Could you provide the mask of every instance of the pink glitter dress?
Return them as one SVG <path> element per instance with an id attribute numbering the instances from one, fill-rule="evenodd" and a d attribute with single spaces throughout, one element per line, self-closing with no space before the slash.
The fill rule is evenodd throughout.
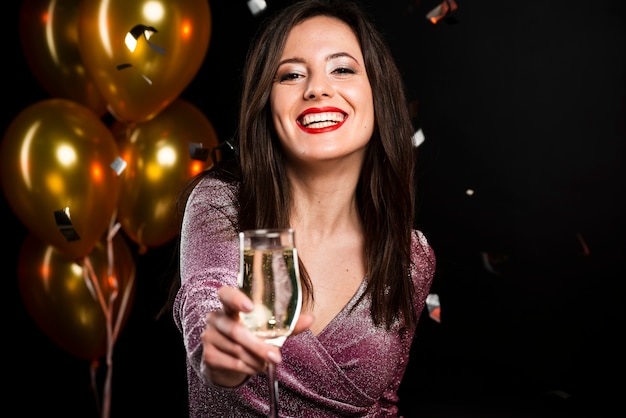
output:
<path id="1" fill-rule="evenodd" d="M 370 299 L 366 298 L 355 310 L 349 311 L 365 289 L 365 278 L 356 294 L 338 315 L 316 336 L 309 330 L 288 338 L 282 349 L 283 361 L 277 368 L 280 390 L 280 417 L 398 417 L 398 389 L 406 368 L 411 344 L 415 329 L 401 328 L 398 323 L 390 330 L 374 325 L 369 314 Z M 237 286 L 238 258 L 238 235 L 233 226 L 237 216 L 237 185 L 207 177 L 196 186 L 188 201 L 181 232 L 180 262 L 181 286 L 174 304 L 174 319 L 182 335 L 187 354 L 187 371 L 190 417 L 264 417 L 269 411 L 267 382 L 264 373 L 253 376 L 237 388 L 218 387 L 205 380 L 200 372 L 202 347 L 200 335 L 204 328 L 207 312 L 222 308 L 216 293 L 222 285 Z M 415 304 L 418 314 L 422 312 L 432 281 L 435 264 L 434 254 L 421 232 L 415 230 L 412 241 L 412 276 L 415 287 Z"/>

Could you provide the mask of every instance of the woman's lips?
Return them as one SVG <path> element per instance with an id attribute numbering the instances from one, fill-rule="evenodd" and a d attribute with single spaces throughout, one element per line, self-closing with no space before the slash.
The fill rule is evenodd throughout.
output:
<path id="1" fill-rule="evenodd" d="M 309 109 L 301 114 L 298 118 L 297 122 L 299 127 L 307 133 L 322 133 L 335 130 L 342 126 L 347 118 L 347 114 L 339 109 L 333 108 L 326 108 L 322 109 Z"/>

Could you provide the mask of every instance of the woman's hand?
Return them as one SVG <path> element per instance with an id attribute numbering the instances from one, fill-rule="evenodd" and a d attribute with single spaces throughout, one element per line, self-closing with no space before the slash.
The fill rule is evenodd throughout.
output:
<path id="1" fill-rule="evenodd" d="M 243 383 L 248 376 L 255 374 L 265 369 L 267 362 L 280 363 L 282 359 L 279 348 L 266 343 L 248 330 L 239 320 L 239 312 L 249 312 L 253 310 L 253 305 L 251 301 L 245 294 L 235 287 L 225 286 L 218 290 L 218 295 L 223 305 L 223 310 L 210 312 L 206 318 L 207 325 L 201 336 L 203 345 L 202 362 L 202 372 L 210 381 L 217 385 L 227 387 L 234 387 Z M 293 335 L 301 332 L 310 326 L 313 322 L 313 316 L 306 314 L 301 314 L 294 328 Z"/>

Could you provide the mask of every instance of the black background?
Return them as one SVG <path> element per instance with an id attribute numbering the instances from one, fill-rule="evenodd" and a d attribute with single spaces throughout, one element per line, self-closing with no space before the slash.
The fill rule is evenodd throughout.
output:
<path id="1" fill-rule="evenodd" d="M 416 125 L 426 133 L 419 223 L 438 251 L 453 247 L 508 249 L 529 243 L 538 231 L 559 230 L 578 222 L 593 233 L 616 236 L 624 230 L 625 155 L 624 126 L 624 7 L 622 1 L 535 1 L 458 0 L 459 10 L 437 25 L 429 24 L 424 15 L 439 3 L 431 0 L 370 0 L 365 2 L 385 34 L 404 73 L 409 99 L 418 103 Z M 112 416 L 186 416 L 186 384 L 182 341 L 170 318 L 154 319 L 166 298 L 166 283 L 173 271 L 173 242 L 137 256 L 137 292 L 130 319 L 116 342 L 113 369 Z M 4 407 L 25 416 L 50 415 L 85 417 L 99 416 L 90 385 L 89 362 L 75 358 L 52 343 L 32 321 L 19 296 L 15 270 L 19 248 L 26 232 L 3 197 L 1 203 L 3 232 L 4 328 Z M 248 41 L 262 20 L 249 12 L 245 0 L 209 1 L 212 15 L 211 40 L 203 66 L 182 95 L 205 113 L 222 141 L 232 136 L 235 127 L 240 71 Z M 3 108 L 0 126 L 3 130 L 23 108 L 49 96 L 30 73 L 19 45 L 17 21 L 19 1 L 3 3 Z M 425 322 L 413 364 L 423 361 L 427 367 L 410 367 L 407 378 L 416 389 L 406 392 L 405 403 L 429 405 L 428 379 L 437 369 L 428 357 L 440 347 L 434 323 Z M 287 2 L 267 0 L 270 12 Z M 475 199 L 468 200 L 465 189 L 476 189 Z"/>

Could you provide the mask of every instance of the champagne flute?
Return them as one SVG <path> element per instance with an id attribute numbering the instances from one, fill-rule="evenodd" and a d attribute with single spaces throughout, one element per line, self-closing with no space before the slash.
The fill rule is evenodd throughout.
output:
<path id="1" fill-rule="evenodd" d="M 300 313 L 302 302 L 302 295 L 297 252 L 294 241 L 294 230 L 289 228 L 281 229 L 265 229 L 247 230 L 240 233 L 240 264 L 238 282 L 240 289 L 250 297 L 254 304 L 253 311 L 239 314 L 243 323 L 254 333 L 267 343 L 280 347 L 291 333 Z M 276 366 L 270 362 L 267 370 L 270 398 L 270 418 L 278 418 L 278 381 L 276 377 Z"/>

